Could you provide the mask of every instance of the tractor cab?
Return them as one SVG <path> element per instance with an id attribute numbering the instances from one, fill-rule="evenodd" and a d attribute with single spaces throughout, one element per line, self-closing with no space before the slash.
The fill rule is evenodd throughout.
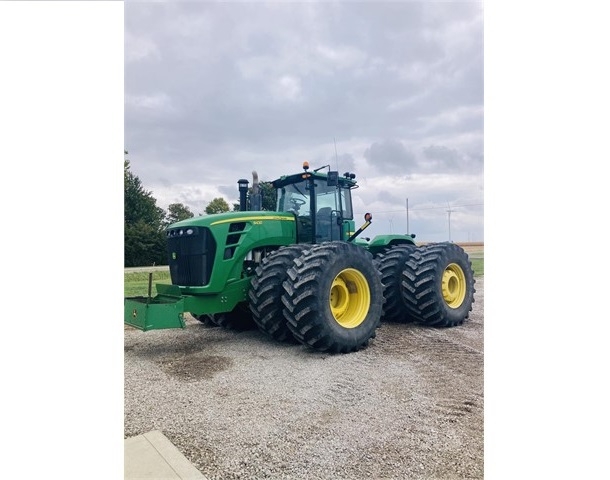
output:
<path id="1" fill-rule="evenodd" d="M 337 240 L 347 240 L 354 228 L 351 189 L 356 187 L 355 174 L 346 172 L 342 178 L 328 166 L 309 172 L 309 164 L 305 161 L 302 168 L 305 172 L 281 177 L 271 183 L 277 190 L 277 197 L 276 212 L 292 213 L 296 217 L 297 227 L 297 243 L 319 243 Z M 319 173 L 324 168 L 330 169 L 327 173 Z"/>

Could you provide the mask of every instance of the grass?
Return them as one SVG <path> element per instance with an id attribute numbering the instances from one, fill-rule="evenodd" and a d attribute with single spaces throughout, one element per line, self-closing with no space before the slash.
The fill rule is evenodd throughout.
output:
<path id="1" fill-rule="evenodd" d="M 472 265 L 474 272 L 475 277 L 484 275 L 484 259 L 482 258 L 471 258 Z"/>
<path id="2" fill-rule="evenodd" d="M 130 272 L 124 274 L 124 297 L 144 296 L 148 295 L 149 272 Z M 155 283 L 171 284 L 171 280 L 169 271 L 156 271 L 152 273 L 152 289 L 151 293 L 153 297 L 156 295 Z"/>

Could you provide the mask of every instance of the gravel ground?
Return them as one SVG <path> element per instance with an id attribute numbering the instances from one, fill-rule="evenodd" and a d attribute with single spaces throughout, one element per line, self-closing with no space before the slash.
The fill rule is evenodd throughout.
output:
<path id="1" fill-rule="evenodd" d="M 483 479 L 483 277 L 477 277 L 474 309 L 465 325 L 449 329 L 434 329 L 408 324 L 384 323 L 367 349 L 346 355 L 331 355 L 313 351 L 304 346 L 283 344 L 270 340 L 257 330 L 238 333 L 204 325 L 188 316 L 186 329 L 143 332 L 125 326 L 125 438 L 160 429 L 208 479 Z"/>

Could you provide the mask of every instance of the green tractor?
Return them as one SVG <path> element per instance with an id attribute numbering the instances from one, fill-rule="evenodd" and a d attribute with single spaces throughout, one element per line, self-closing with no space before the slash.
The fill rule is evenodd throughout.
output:
<path id="1" fill-rule="evenodd" d="M 271 182 L 277 193 L 276 211 L 262 211 L 258 179 L 255 171 L 251 193 L 248 198 L 248 180 L 239 180 L 240 211 L 196 217 L 170 225 L 166 231 L 172 285 L 156 284 L 157 295 L 145 297 L 125 298 L 125 323 L 142 330 L 185 327 L 183 313 L 188 312 L 196 319 L 229 328 L 241 329 L 252 322 L 273 339 L 286 342 L 299 342 L 320 351 L 348 353 L 363 348 L 374 338 L 381 321 L 414 322 L 437 327 L 450 327 L 462 324 L 472 309 L 475 282 L 471 262 L 463 249 L 452 243 L 439 243 L 416 246 L 413 235 L 381 235 L 369 240 L 358 237 L 372 222 L 372 214 L 366 213 L 364 224 L 356 230 L 353 215 L 351 191 L 358 187 L 354 174 L 347 172 L 342 176 L 327 166 L 310 171 L 308 163 L 304 162 L 302 172 L 284 176 Z"/>

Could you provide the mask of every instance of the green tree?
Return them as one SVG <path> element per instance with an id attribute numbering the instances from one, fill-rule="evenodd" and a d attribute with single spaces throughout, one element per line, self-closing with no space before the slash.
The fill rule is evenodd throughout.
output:
<path id="1" fill-rule="evenodd" d="M 276 191 L 271 182 L 261 182 L 259 185 L 259 191 L 262 196 L 262 210 L 269 211 L 275 211 L 276 207 Z M 233 211 L 239 211 L 240 207 L 240 203 L 233 203 Z M 248 190 L 248 206 L 249 204 L 249 200 L 252 194 L 252 186 Z"/>
<path id="2" fill-rule="evenodd" d="M 125 225 L 133 225 L 140 221 L 142 221 L 152 226 L 160 229 L 162 225 L 165 214 L 164 210 L 156 205 L 156 201 L 151 192 L 145 190 L 140 180 L 130 169 L 130 164 L 129 160 L 124 160 L 124 217 Z"/>
<path id="3" fill-rule="evenodd" d="M 160 265 L 167 264 L 166 241 L 163 226 L 165 215 L 164 210 L 156 205 L 156 200 L 150 191 L 145 190 L 140 180 L 130 169 L 130 161 L 124 160 L 124 263 L 125 267 L 137 266 Z"/>
<path id="4" fill-rule="evenodd" d="M 276 207 L 276 200 L 277 202 L 276 194 L 277 194 L 276 190 L 270 182 L 261 182 L 259 185 L 259 189 L 262 196 L 262 209 L 268 211 L 275 211 Z"/>
<path id="5" fill-rule="evenodd" d="M 206 206 L 205 210 L 206 214 L 213 214 L 227 212 L 231 210 L 227 202 L 221 197 L 216 197 Z"/>
<path id="6" fill-rule="evenodd" d="M 126 225 L 124 235 L 125 267 L 132 267 L 158 265 L 167 265 L 168 261 L 166 247 L 166 240 L 165 233 L 159 230 L 143 221 L 139 221 L 132 225 Z"/>
<path id="7" fill-rule="evenodd" d="M 194 217 L 194 215 L 189 208 L 181 203 L 175 203 L 168 206 L 168 211 L 165 218 L 165 224 L 168 225 L 172 224 L 176 222 Z"/>

